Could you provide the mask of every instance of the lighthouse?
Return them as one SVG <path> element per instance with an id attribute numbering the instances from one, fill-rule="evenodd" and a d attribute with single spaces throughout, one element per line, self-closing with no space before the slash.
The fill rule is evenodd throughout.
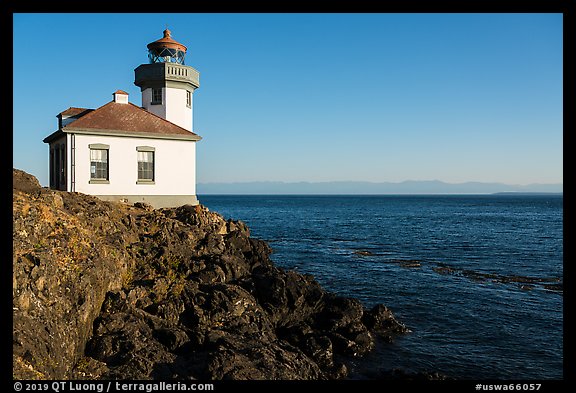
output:
<path id="1" fill-rule="evenodd" d="M 149 64 L 142 64 L 135 69 L 135 84 L 141 88 L 142 107 L 130 102 L 128 93 L 119 89 L 112 93 L 112 100 L 97 108 L 70 107 L 58 114 L 58 129 L 42 140 L 49 145 L 50 188 L 54 189 L 89 194 L 104 200 L 127 203 L 145 202 L 155 208 L 172 207 L 199 204 L 196 194 L 196 144 L 202 138 L 193 131 L 192 106 L 192 96 L 195 89 L 199 87 L 199 74 L 194 68 L 185 65 L 186 47 L 171 38 L 170 30 L 165 30 L 162 38 L 147 45 Z"/>
<path id="2" fill-rule="evenodd" d="M 142 64 L 135 69 L 135 85 L 140 87 L 142 95 L 142 107 L 148 111 L 173 123 L 189 131 L 193 131 L 193 93 L 199 86 L 199 72 L 191 66 L 185 65 L 186 47 L 172 38 L 170 30 L 166 29 L 163 33 L 163 37 L 147 45 L 149 64 Z"/>

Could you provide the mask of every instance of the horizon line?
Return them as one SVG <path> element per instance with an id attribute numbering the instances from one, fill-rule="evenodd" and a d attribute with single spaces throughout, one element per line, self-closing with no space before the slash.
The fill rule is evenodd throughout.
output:
<path id="1" fill-rule="evenodd" d="M 442 183 L 450 185 L 457 185 L 473 183 L 482 184 L 495 184 L 513 186 L 547 185 L 563 185 L 563 182 L 553 182 L 545 183 L 541 182 L 521 183 L 510 183 L 498 181 L 480 181 L 472 180 L 457 182 L 450 182 L 436 179 L 426 180 L 422 180 L 406 179 L 408 180 L 394 181 L 381 181 L 359 180 L 327 180 L 317 181 L 301 180 L 295 181 L 273 180 L 259 180 L 237 181 L 219 181 L 197 182 L 197 184 L 236 184 L 259 183 L 271 183 L 294 184 L 300 184 L 304 183 L 311 184 L 342 183 L 358 183 L 381 184 L 400 184 L 409 182 L 432 183 L 430 182 Z"/>
<path id="2" fill-rule="evenodd" d="M 198 197 L 207 196 L 478 196 L 501 195 L 513 195 L 515 194 L 520 196 L 527 195 L 535 195 L 533 196 L 542 195 L 563 195 L 563 191 L 559 192 L 541 192 L 519 191 L 506 191 L 502 192 L 480 193 L 386 193 L 359 193 L 355 194 L 351 193 L 335 193 L 331 194 L 327 193 L 197 193 Z"/>

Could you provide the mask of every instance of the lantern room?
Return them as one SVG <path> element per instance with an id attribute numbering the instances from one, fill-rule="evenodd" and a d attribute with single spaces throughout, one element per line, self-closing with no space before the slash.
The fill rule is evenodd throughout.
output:
<path id="1" fill-rule="evenodd" d="M 157 40 L 147 45 L 148 53 L 149 63 L 175 63 L 185 65 L 185 57 L 187 49 L 184 45 L 179 43 L 171 38 L 171 31 L 167 29 L 163 31 L 163 38 Z"/>

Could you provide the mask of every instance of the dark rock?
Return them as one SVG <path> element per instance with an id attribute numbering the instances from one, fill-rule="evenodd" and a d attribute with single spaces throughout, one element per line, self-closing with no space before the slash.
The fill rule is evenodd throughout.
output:
<path id="1" fill-rule="evenodd" d="M 356 321 L 360 321 L 364 312 L 364 308 L 360 302 L 356 299 L 342 297 L 331 295 L 324 298 L 324 307 L 321 313 L 318 314 L 316 318 L 316 325 L 321 328 L 326 330 L 333 331 L 342 327 L 347 326 Z"/>
<path id="2" fill-rule="evenodd" d="M 421 266 L 421 261 L 415 260 L 400 260 L 399 263 L 401 267 L 410 268 L 420 268 Z"/>
<path id="3" fill-rule="evenodd" d="M 142 202 L 131 206 L 122 203 L 104 202 L 93 196 L 42 189 L 33 177 L 15 169 L 13 199 L 13 377 L 17 379 L 326 379 L 345 378 L 348 372 L 344 356 L 362 356 L 375 346 L 374 332 L 394 333 L 406 331 L 385 306 L 378 306 L 368 312 L 358 300 L 337 296 L 324 290 L 311 275 L 305 275 L 275 267 L 270 258 L 272 250 L 266 242 L 252 238 L 244 222 L 228 220 L 202 206 L 185 205 L 176 208 L 152 209 Z"/>
<path id="4" fill-rule="evenodd" d="M 306 354 L 322 367 L 331 367 L 334 365 L 333 354 L 333 349 L 331 340 L 326 336 L 317 336 L 313 334 L 308 334 L 302 343 L 301 347 Z"/>
<path id="5" fill-rule="evenodd" d="M 13 188 L 14 190 L 30 194 L 37 194 L 41 192 L 42 188 L 38 180 L 33 176 L 21 170 L 13 168 Z"/>
<path id="6" fill-rule="evenodd" d="M 301 321 L 293 325 L 281 327 L 276 330 L 277 336 L 295 346 L 302 347 L 303 341 L 310 335 L 314 333 L 314 331 L 308 323 Z"/>
<path id="7" fill-rule="evenodd" d="M 189 337 L 183 330 L 176 328 L 161 328 L 153 331 L 153 337 L 168 348 L 170 351 L 174 351 L 191 341 L 190 340 Z"/>
<path id="8" fill-rule="evenodd" d="M 153 206 L 147 203 L 143 202 L 135 202 L 134 205 L 134 207 L 148 211 L 150 211 L 154 210 Z"/>
<path id="9" fill-rule="evenodd" d="M 334 332 L 330 332 L 332 333 L 328 333 L 335 352 L 345 355 L 349 356 L 354 357 L 358 355 L 358 350 L 357 346 L 355 342 L 343 336 L 342 334 Z"/>
<path id="10" fill-rule="evenodd" d="M 512 275 L 503 275 L 495 273 L 490 273 L 482 272 L 450 266 L 444 263 L 439 263 L 431 269 L 437 273 L 445 275 L 453 275 L 467 278 L 477 282 L 484 282 L 489 281 L 500 284 L 511 284 L 516 286 L 522 290 L 530 290 L 539 285 L 544 289 L 559 292 L 563 292 L 563 288 L 562 279 L 558 277 L 535 277 Z"/>
<path id="11" fill-rule="evenodd" d="M 87 380 L 100 379 L 102 375 L 106 374 L 109 370 L 105 363 L 101 362 L 89 357 L 82 357 L 75 365 L 71 372 L 70 377 L 71 380 Z"/>
<path id="12" fill-rule="evenodd" d="M 354 251 L 354 254 L 361 256 L 371 256 L 375 255 L 371 252 L 366 250 L 358 250 Z"/>
<path id="13" fill-rule="evenodd" d="M 381 304 L 378 304 L 364 314 L 362 320 L 365 326 L 370 330 L 383 335 L 394 333 L 405 333 L 409 331 L 407 327 L 404 324 L 397 321 L 391 311 L 385 306 Z"/>
<path id="14" fill-rule="evenodd" d="M 552 291 L 563 292 L 563 283 L 559 283 L 557 284 L 543 284 L 543 287 L 548 290 Z"/>
<path id="15" fill-rule="evenodd" d="M 432 270 L 440 274 L 445 274 L 443 275 L 451 274 L 455 274 L 456 272 L 455 270 L 450 267 L 446 266 L 436 266 L 432 268 Z"/>
<path id="16" fill-rule="evenodd" d="M 299 350 L 280 341 L 272 343 L 265 343 L 255 340 L 241 340 L 226 338 L 221 340 L 217 348 L 209 353 L 203 377 L 207 379 L 258 380 L 268 379 L 279 380 L 301 379 L 310 380 L 325 379 L 324 374 L 316 363 Z"/>
<path id="17" fill-rule="evenodd" d="M 227 248 L 231 249 L 233 251 L 238 251 L 244 253 L 251 252 L 251 245 L 249 239 L 245 237 L 243 233 L 239 231 L 234 231 L 224 236 L 224 240 L 226 244 Z"/>
<path id="18" fill-rule="evenodd" d="M 95 198 L 71 193 L 44 190 L 30 194 L 37 184 L 18 171 L 14 171 L 15 185 L 13 196 L 13 328 L 15 334 L 13 365 L 14 378 L 33 378 L 62 379 L 69 375 L 75 363 L 84 357 L 84 349 L 86 342 L 92 334 L 92 323 L 98 315 L 107 292 L 120 288 L 128 269 L 125 247 L 132 239 L 131 235 L 115 236 L 127 231 L 121 219 L 127 215 L 123 209 L 111 210 L 106 203 L 89 204 Z"/>

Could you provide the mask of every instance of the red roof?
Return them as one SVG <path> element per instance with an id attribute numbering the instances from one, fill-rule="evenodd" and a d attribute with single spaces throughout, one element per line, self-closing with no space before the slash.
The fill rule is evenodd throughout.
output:
<path id="1" fill-rule="evenodd" d="M 187 130 L 148 111 L 131 103 L 125 104 L 117 103 L 112 101 L 83 116 L 69 125 L 62 127 L 62 131 L 72 131 L 78 129 L 84 131 L 94 130 L 121 134 L 125 133 L 136 134 L 148 134 L 184 136 L 193 137 L 198 135 Z"/>
<path id="2" fill-rule="evenodd" d="M 92 109 L 84 108 L 70 107 L 58 115 L 62 116 L 73 117 L 78 115 L 82 115 L 82 116 L 94 110 Z"/>
<path id="3" fill-rule="evenodd" d="M 129 95 L 128 93 L 122 90 L 118 90 L 113 93 L 115 94 L 120 94 Z"/>

